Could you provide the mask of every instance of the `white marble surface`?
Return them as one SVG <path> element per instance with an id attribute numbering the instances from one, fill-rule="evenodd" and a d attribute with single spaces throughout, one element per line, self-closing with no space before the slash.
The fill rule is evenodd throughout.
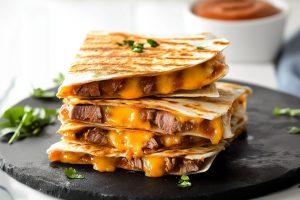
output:
<path id="1" fill-rule="evenodd" d="M 28 95 L 32 86 L 47 88 L 52 86 L 51 80 L 57 73 L 66 71 L 86 32 L 92 29 L 99 29 L 117 31 L 127 31 L 141 33 L 165 35 L 180 34 L 185 34 L 183 12 L 192 0 L 107 0 L 87 0 L 83 1 L 77 0 L 0 0 L 0 57 L 1 63 L 0 68 L 1 72 L 0 77 L 0 113 Z M 248 82 L 276 89 L 276 77 L 273 63 L 230 63 L 230 72 L 226 78 Z M 16 181 L 0 170 L 0 185 L 5 187 L 12 193 L 14 200 L 24 200 L 55 199 L 32 189 Z M 286 29 L 285 39 L 300 29 L 300 0 L 288 0 L 292 5 L 292 11 Z M 259 198 L 260 200 L 279 199 L 297 200 L 300 196 L 300 190 L 296 186 Z M 0 200 L 7 200 L 2 192 L 0 187 Z"/>

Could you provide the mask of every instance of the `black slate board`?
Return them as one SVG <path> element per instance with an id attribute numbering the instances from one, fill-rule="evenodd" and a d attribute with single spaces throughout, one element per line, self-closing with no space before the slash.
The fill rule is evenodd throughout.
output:
<path id="1" fill-rule="evenodd" d="M 210 170 L 206 173 L 193 175 L 190 176 L 193 186 L 189 188 L 178 188 L 176 184 L 180 177 L 175 176 L 167 176 L 160 178 L 146 178 L 143 173 L 120 170 L 114 173 L 99 173 L 93 170 L 91 166 L 72 166 L 87 178 L 83 180 L 69 180 L 64 176 L 63 169 L 72 165 L 57 163 L 50 163 L 47 158 L 46 149 L 53 143 L 59 140 L 59 135 L 55 134 L 60 122 L 46 128 L 41 136 L 22 140 L 10 146 L 0 141 L 0 168 L 16 179 L 35 189 L 54 196 L 66 199 L 188 199 L 231 199 L 252 198 L 291 186 L 300 180 L 300 135 L 292 135 L 287 133 L 287 127 L 293 125 L 300 125 L 300 118 L 283 117 L 277 118 L 271 115 L 275 106 L 284 107 L 300 108 L 300 99 L 268 89 L 248 84 L 255 93 L 249 97 L 249 114 L 248 133 L 242 135 L 225 151 L 218 156 Z M 29 98 L 21 101 L 18 105 L 44 106 L 50 108 L 58 108 L 61 104 L 59 100 L 44 101 Z"/>

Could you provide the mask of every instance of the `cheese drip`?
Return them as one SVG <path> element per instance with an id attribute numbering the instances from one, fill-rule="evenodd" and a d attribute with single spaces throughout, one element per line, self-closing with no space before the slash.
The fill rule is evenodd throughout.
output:
<path id="1" fill-rule="evenodd" d="M 164 157 L 152 156 L 147 156 L 142 160 L 144 161 L 143 163 L 144 167 L 145 175 L 149 177 L 159 177 L 164 175 L 165 171 L 165 162 Z"/>
<path id="2" fill-rule="evenodd" d="M 126 107 L 117 107 L 109 106 L 104 109 L 107 116 L 106 121 L 109 124 L 113 126 L 125 126 L 129 128 L 133 128 L 149 130 L 151 126 L 149 121 L 145 121 L 141 119 L 140 114 L 140 109 L 136 108 Z"/>
<path id="3" fill-rule="evenodd" d="M 125 132 L 109 131 L 108 136 L 110 144 L 120 151 L 125 151 L 126 153 L 126 158 L 129 160 L 133 158 L 140 158 L 143 154 L 143 150 L 144 144 L 150 140 L 153 136 L 153 133 L 140 131 L 141 132 L 137 132 L 123 131 Z"/>

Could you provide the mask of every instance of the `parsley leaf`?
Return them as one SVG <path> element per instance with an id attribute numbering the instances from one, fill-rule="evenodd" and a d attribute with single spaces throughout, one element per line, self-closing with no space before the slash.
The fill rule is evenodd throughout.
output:
<path id="1" fill-rule="evenodd" d="M 290 126 L 292 127 L 288 127 L 288 133 L 293 134 L 300 134 L 300 128 L 295 126 Z"/>
<path id="2" fill-rule="evenodd" d="M 40 88 L 33 88 L 33 90 L 31 96 L 37 98 L 51 98 L 55 97 L 55 92 L 53 91 L 46 91 Z"/>
<path id="3" fill-rule="evenodd" d="M 183 188 L 187 187 L 191 187 L 192 185 L 188 176 L 186 175 L 182 175 L 181 178 L 177 184 L 178 187 L 182 187 Z"/>
<path id="4" fill-rule="evenodd" d="M 140 43 L 138 43 L 138 44 L 133 46 L 132 49 L 133 52 L 142 53 L 144 48 L 144 44 Z"/>
<path id="5" fill-rule="evenodd" d="M 282 108 L 277 107 L 273 109 L 273 115 L 276 116 L 284 116 L 282 115 L 293 117 L 300 116 L 300 109 L 283 108 Z"/>
<path id="6" fill-rule="evenodd" d="M 158 44 L 155 40 L 151 39 L 147 39 L 147 43 L 149 43 L 151 47 L 155 47 L 159 46 L 159 42 Z"/>
<path id="7" fill-rule="evenodd" d="M 64 80 L 64 75 L 61 73 L 59 73 L 57 77 L 53 79 L 53 81 L 55 85 L 56 86 L 57 86 L 61 85 Z"/>
<path id="8" fill-rule="evenodd" d="M 196 49 L 201 50 L 203 50 L 207 47 L 201 46 L 197 46 Z"/>
<path id="9" fill-rule="evenodd" d="M 73 168 L 67 168 L 69 169 L 65 169 L 64 172 L 65 176 L 66 176 L 70 179 L 82 179 L 86 178 L 82 175 L 78 174 L 78 172 Z"/>
<path id="10" fill-rule="evenodd" d="M 13 133 L 8 142 L 9 144 L 13 144 L 16 141 L 22 138 L 34 136 L 39 135 L 42 131 L 42 130 L 46 125 L 54 123 L 56 118 L 57 114 L 56 110 L 52 110 L 44 108 L 33 108 L 29 106 L 23 107 L 12 107 L 5 111 L 2 117 L 5 121 L 0 124 L 0 138 L 8 135 Z"/>
<path id="11" fill-rule="evenodd" d="M 134 41 L 132 40 L 123 40 L 123 42 L 122 43 L 118 42 L 117 43 L 118 46 L 124 46 L 129 45 L 127 46 L 133 47 L 134 43 Z"/>

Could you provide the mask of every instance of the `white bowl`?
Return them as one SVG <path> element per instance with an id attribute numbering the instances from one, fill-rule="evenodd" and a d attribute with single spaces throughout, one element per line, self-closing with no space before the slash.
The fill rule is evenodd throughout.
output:
<path id="1" fill-rule="evenodd" d="M 233 21 L 223 20 L 218 20 L 205 18 L 195 15 L 192 11 L 194 4 L 190 5 L 186 10 L 185 15 L 185 29 L 186 33 L 210 32 L 220 37 L 224 37 L 232 43 L 225 51 L 226 57 L 228 61 L 259 62 L 268 62 L 274 59 L 282 43 L 285 23 L 287 19 L 289 11 L 289 6 L 284 0 L 267 0 L 281 10 L 281 12 L 272 16 L 262 18 L 247 20 L 237 20 Z"/>

